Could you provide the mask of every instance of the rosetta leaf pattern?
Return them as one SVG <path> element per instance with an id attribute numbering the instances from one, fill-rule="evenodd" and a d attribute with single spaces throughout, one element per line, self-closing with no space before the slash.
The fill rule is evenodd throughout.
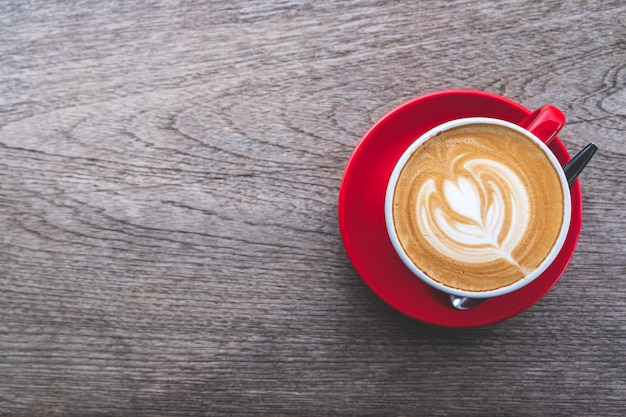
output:
<path id="1" fill-rule="evenodd" d="M 521 181 L 513 171 L 496 161 L 480 159 L 464 163 L 462 170 L 454 177 L 443 180 L 441 184 L 426 182 L 418 194 L 417 200 L 419 226 L 426 232 L 432 245 L 440 252 L 452 258 L 472 263 L 481 263 L 502 259 L 519 266 L 512 255 L 514 249 L 522 242 L 528 224 L 523 214 L 529 205 L 528 196 Z"/>

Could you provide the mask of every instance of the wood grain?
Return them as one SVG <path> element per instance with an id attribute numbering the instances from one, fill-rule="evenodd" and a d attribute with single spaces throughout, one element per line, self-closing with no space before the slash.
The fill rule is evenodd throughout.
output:
<path id="1" fill-rule="evenodd" d="M 0 414 L 9 416 L 200 415 L 515 415 L 622 416 L 626 406 L 626 320 L 625 253 L 626 6 L 621 2 L 430 1 L 407 5 L 400 2 L 257 1 L 209 2 L 167 1 L 32 1 L 0 3 Z M 360 138 L 377 119 L 403 101 L 427 92 L 451 88 L 472 88 L 499 93 L 532 108 L 549 102 L 562 108 L 569 120 L 560 137 L 572 153 L 592 140 L 601 148 L 581 177 L 584 196 L 584 222 L 578 249 L 564 277 L 544 299 L 524 313 L 498 325 L 462 331 L 429 327 L 394 312 L 364 286 L 345 255 L 337 225 L 337 196 L 344 166 Z"/>

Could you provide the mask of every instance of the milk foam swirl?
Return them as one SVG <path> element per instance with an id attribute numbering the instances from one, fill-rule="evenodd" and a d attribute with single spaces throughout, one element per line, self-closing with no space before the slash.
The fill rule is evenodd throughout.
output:
<path id="1" fill-rule="evenodd" d="M 416 209 L 416 220 L 420 229 L 426 232 L 429 237 L 429 242 L 439 251 L 450 258 L 467 263 L 485 263 L 501 258 L 515 265 L 525 272 L 512 255 L 514 249 L 523 241 L 528 225 L 527 218 L 522 214 L 528 212 L 530 206 L 529 197 L 522 182 L 512 170 L 497 161 L 483 158 L 466 160 L 462 154 L 455 161 L 463 161 L 459 167 L 452 165 L 453 179 L 440 179 L 438 184 L 433 178 L 425 182 L 417 194 Z"/>

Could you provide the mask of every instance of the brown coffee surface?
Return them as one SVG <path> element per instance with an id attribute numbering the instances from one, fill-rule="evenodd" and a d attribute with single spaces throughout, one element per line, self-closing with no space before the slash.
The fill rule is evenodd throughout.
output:
<path id="1" fill-rule="evenodd" d="M 394 191 L 392 212 L 395 230 L 403 249 L 416 266 L 432 279 L 450 287 L 468 291 L 487 291 L 507 286 L 523 278 L 536 269 L 549 254 L 559 235 L 564 211 L 563 192 L 558 174 L 548 158 L 538 145 L 524 135 L 505 126 L 486 124 L 473 124 L 453 128 L 430 138 L 413 153 L 402 170 Z"/>

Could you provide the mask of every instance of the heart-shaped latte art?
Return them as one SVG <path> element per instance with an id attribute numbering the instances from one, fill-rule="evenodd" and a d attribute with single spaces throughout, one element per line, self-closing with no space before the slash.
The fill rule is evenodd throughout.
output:
<path id="1" fill-rule="evenodd" d="M 528 221 L 525 215 L 530 206 L 529 197 L 521 180 L 510 168 L 496 161 L 488 159 L 473 159 L 465 161 L 461 166 L 451 169 L 455 177 L 444 179 L 438 184 L 433 180 L 426 181 L 417 194 L 416 209 L 418 226 L 428 237 L 428 242 L 441 253 L 452 259 L 474 264 L 485 263 L 499 259 L 504 259 L 526 273 L 513 256 L 514 249 L 522 243 L 528 226 Z"/>

